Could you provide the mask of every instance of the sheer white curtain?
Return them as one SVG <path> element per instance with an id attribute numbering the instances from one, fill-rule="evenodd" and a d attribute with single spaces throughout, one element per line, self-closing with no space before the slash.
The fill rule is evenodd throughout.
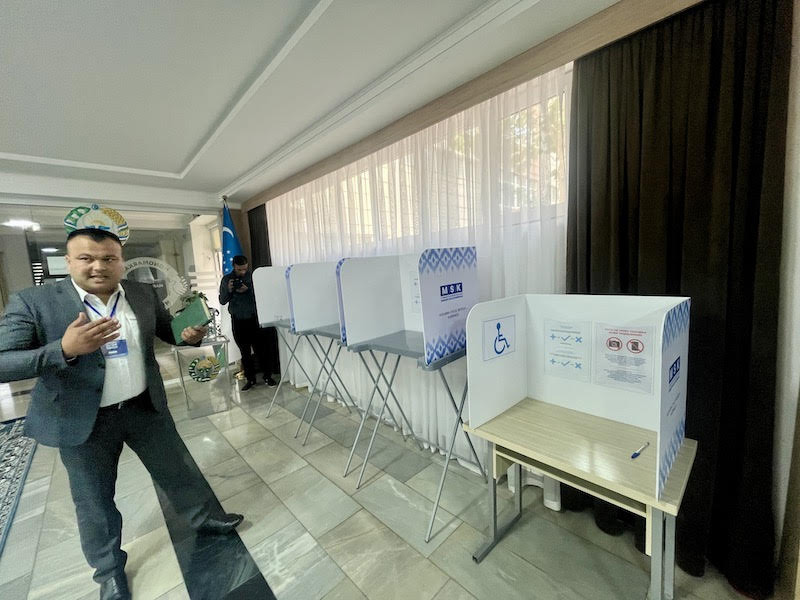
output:
<path id="1" fill-rule="evenodd" d="M 517 87 L 268 202 L 267 209 L 271 254 L 275 265 L 336 260 L 347 257 L 412 253 L 430 247 L 476 245 L 482 300 L 529 292 L 556 293 L 565 292 L 566 247 L 567 149 L 572 70 L 571 63 Z M 437 375 L 419 372 L 410 360 L 402 359 L 395 387 L 417 434 L 443 447 L 452 427 L 454 414 Z M 365 405 L 372 385 L 356 358 L 343 350 L 338 367 L 355 399 Z M 465 379 L 463 360 L 445 368 L 455 396 L 459 396 Z M 318 364 L 310 353 L 304 350 L 301 360 L 316 371 Z M 456 453 L 465 458 L 469 450 L 460 438 Z M 292 372 L 289 378 L 302 384 L 302 373 Z"/>

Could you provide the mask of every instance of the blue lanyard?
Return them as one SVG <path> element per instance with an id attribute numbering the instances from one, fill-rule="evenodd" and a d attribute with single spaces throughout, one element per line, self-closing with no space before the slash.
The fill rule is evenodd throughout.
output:
<path id="1" fill-rule="evenodd" d="M 118 293 L 117 297 L 110 313 L 109 318 L 113 318 L 114 317 L 121 294 L 122 293 Z M 105 316 L 101 313 L 94 307 L 84 298 L 84 304 L 101 318 Z"/>

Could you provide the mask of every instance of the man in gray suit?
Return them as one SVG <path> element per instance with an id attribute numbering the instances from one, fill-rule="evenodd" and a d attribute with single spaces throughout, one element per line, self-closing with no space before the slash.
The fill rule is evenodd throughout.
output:
<path id="1" fill-rule="evenodd" d="M 122 519 L 113 501 L 118 462 L 123 442 L 133 449 L 175 508 L 196 530 L 208 534 L 230 534 L 244 517 L 216 512 L 213 493 L 178 435 L 167 407 L 166 394 L 154 352 L 154 336 L 175 344 L 170 316 L 151 285 L 121 280 L 124 270 L 120 240 L 112 234 L 98 229 L 82 229 L 68 235 L 66 260 L 70 277 L 58 283 L 24 290 L 11 298 L 0 324 L 0 382 L 37 377 L 25 423 L 25 433 L 45 445 L 58 447 L 69 481 L 77 516 L 82 548 L 88 563 L 95 569 L 94 580 L 101 584 L 100 597 L 105 600 L 131 598 L 125 574 L 126 553 L 121 550 Z M 190 345 L 201 342 L 206 328 L 185 328 L 180 337 Z"/>

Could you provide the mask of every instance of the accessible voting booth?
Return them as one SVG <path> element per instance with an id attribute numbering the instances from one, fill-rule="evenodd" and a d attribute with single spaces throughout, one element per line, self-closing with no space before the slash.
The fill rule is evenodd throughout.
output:
<path id="1" fill-rule="evenodd" d="M 672 597 L 674 576 L 674 524 L 696 452 L 696 441 L 684 439 L 685 427 L 690 299 L 663 297 L 555 295 L 524 295 L 477 304 L 467 318 L 469 406 L 469 431 L 489 442 L 489 491 L 492 510 L 492 540 L 473 557 L 480 562 L 520 516 L 522 505 L 519 485 L 517 489 L 517 515 L 504 527 L 497 529 L 496 480 L 504 467 L 516 466 L 518 479 L 522 465 L 536 468 L 550 476 L 646 518 L 648 553 L 652 553 L 650 598 Z"/>
<path id="2" fill-rule="evenodd" d="M 380 422 L 387 408 L 396 425 L 400 425 L 389 407 L 390 398 L 411 435 L 417 439 L 400 402 L 392 389 L 401 357 L 412 358 L 422 370 L 438 371 L 455 414 L 455 419 L 444 466 L 425 541 L 430 538 L 456 436 L 461 425 L 467 390 L 465 386 L 460 402 L 456 402 L 442 367 L 464 355 L 466 347 L 466 316 L 478 298 L 477 257 L 474 246 L 428 249 L 419 254 L 381 257 L 342 259 L 336 269 L 341 342 L 351 351 L 358 353 L 374 384 L 345 467 L 345 477 L 349 472 L 353 456 L 376 394 L 381 398 L 382 402 L 357 482 L 360 486 Z M 464 433 L 476 465 L 483 472 L 469 434 Z M 396 357 L 390 376 L 386 375 L 388 355 Z M 365 359 L 364 354 L 369 355 L 377 372 L 376 376 Z M 379 361 L 376 353 L 383 352 L 383 360 Z M 385 387 L 385 393 L 379 388 L 382 381 Z"/>

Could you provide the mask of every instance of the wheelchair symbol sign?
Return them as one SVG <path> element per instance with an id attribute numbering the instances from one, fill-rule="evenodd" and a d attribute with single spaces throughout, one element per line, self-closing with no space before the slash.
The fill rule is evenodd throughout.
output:
<path id="1" fill-rule="evenodd" d="M 483 322 L 483 337 L 484 341 L 483 360 L 489 360 L 505 356 L 515 351 L 515 317 L 512 315 L 504 317 L 488 320 Z"/>
<path id="2" fill-rule="evenodd" d="M 496 326 L 498 332 L 494 342 L 494 350 L 497 355 L 501 354 L 510 347 L 508 341 L 505 337 L 501 331 L 501 323 L 498 322 Z"/>

